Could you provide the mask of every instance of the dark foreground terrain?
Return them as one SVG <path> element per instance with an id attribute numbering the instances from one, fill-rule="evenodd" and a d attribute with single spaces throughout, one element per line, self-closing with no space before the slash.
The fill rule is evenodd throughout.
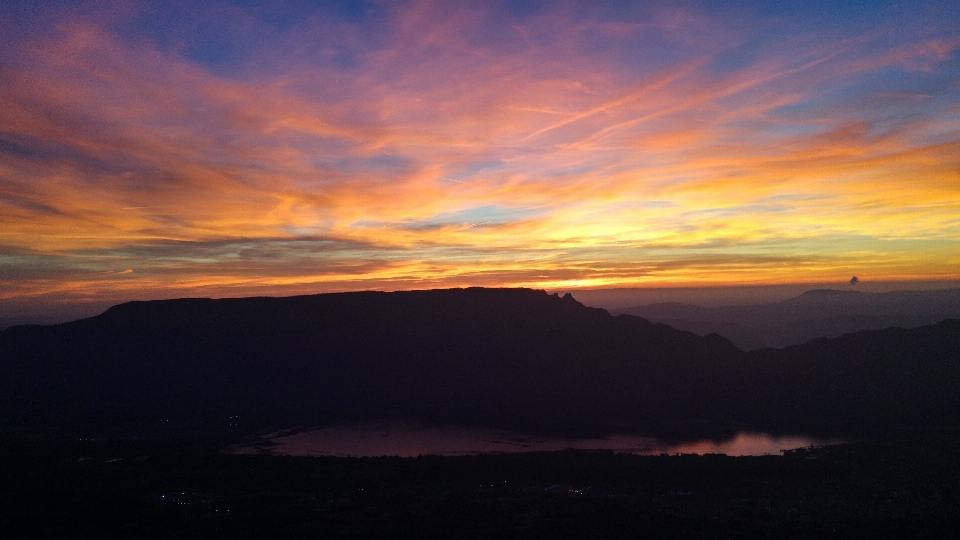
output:
<path id="1" fill-rule="evenodd" d="M 860 436 L 891 430 L 960 426 L 960 319 L 916 328 L 863 331 L 782 349 L 764 349 L 745 353 L 719 335 L 700 336 L 630 315 L 614 316 L 566 297 L 525 289 L 453 289 L 389 293 L 363 292 L 281 298 L 195 299 L 125 303 L 92 318 L 54 326 L 19 326 L 0 333 L 0 434 L 15 436 L 50 433 L 105 436 L 208 432 L 227 424 L 251 433 L 268 426 L 320 425 L 364 420 L 401 419 L 583 437 L 636 430 L 659 436 L 713 436 L 744 431 Z"/>
<path id="2" fill-rule="evenodd" d="M 960 319 L 920 327 L 862 331 L 785 348 L 744 352 L 719 335 L 700 336 L 630 315 L 615 316 L 565 297 L 524 289 L 457 289 L 395 293 L 347 293 L 284 298 L 190 299 L 122 304 L 96 317 L 54 326 L 20 326 L 0 331 L 0 534 L 4 538 L 613 538 L 957 538 L 960 527 L 960 435 L 954 431 L 960 423 Z M 698 438 L 746 431 L 834 435 L 863 442 L 762 457 L 620 455 L 608 452 L 567 452 L 414 458 L 332 458 L 229 455 L 221 449 L 267 428 L 372 420 L 410 419 L 441 425 L 479 426 L 569 437 L 634 432 L 668 438 Z"/>
<path id="3" fill-rule="evenodd" d="M 586 451 L 417 458 L 342 458 L 243 456 L 221 453 L 225 441 L 202 439 L 63 441 L 6 444 L 0 457 L 0 528 L 8 538 L 634 538 L 647 534 L 660 538 L 954 538 L 960 527 L 960 436 L 942 432 L 788 452 L 783 456 L 733 457 L 718 455 L 641 456 Z"/>

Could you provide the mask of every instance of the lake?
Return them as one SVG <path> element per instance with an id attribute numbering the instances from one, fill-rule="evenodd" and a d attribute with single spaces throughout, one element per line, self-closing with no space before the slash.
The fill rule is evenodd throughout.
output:
<path id="1" fill-rule="evenodd" d="M 259 443 L 231 447 L 228 451 L 238 454 L 257 454 L 262 453 L 274 455 L 364 457 L 387 456 L 414 457 L 420 455 L 434 455 L 449 456 L 488 453 L 554 451 L 569 449 L 590 450 L 605 450 L 643 455 L 674 454 L 700 454 L 713 453 L 737 456 L 778 455 L 782 450 L 844 442 L 839 440 L 818 439 L 804 436 L 774 436 L 762 433 L 740 433 L 725 441 L 704 440 L 679 444 L 668 444 L 651 437 L 627 434 L 617 434 L 599 438 L 573 439 L 527 435 L 509 431 L 471 427 L 439 426 L 397 421 L 376 421 L 274 432 L 262 435 Z"/>

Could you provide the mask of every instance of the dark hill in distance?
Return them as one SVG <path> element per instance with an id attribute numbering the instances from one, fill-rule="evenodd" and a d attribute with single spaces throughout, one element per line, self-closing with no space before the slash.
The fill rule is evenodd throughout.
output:
<path id="1" fill-rule="evenodd" d="M 234 417 L 252 427 L 381 418 L 407 418 L 555 432 L 580 432 L 696 419 L 717 422 L 723 417 L 713 410 L 728 385 L 730 361 L 741 355 L 733 345 L 719 337 L 704 338 L 630 316 L 618 317 L 542 291 L 497 289 L 455 289 L 389 293 L 365 292 L 279 298 L 195 299 L 125 303 L 111 308 L 99 316 L 61 325 L 13 327 L 0 334 L 4 402 L 27 411 L 52 411 L 52 422 L 87 425 L 109 418 L 108 425 L 135 420 L 191 425 L 201 419 L 205 425 Z"/>
<path id="2" fill-rule="evenodd" d="M 921 329 L 865 332 L 791 348 L 745 354 L 719 335 L 702 337 L 629 315 L 614 316 L 565 297 L 532 290 L 476 288 L 388 293 L 364 292 L 278 298 L 192 299 L 123 303 L 96 317 L 54 326 L 19 326 L 0 332 L 0 412 L 10 433 L 148 433 L 233 426 L 249 431 L 276 426 L 313 425 L 339 421 L 397 418 L 568 435 L 592 435 L 613 431 L 643 431 L 651 434 L 701 436 L 741 429 L 846 434 L 888 429 L 956 424 L 960 415 L 960 321 L 948 321 Z"/>
<path id="3" fill-rule="evenodd" d="M 834 337 L 865 329 L 882 329 L 896 326 L 908 328 L 932 324 L 947 318 L 960 318 L 960 289 L 948 289 L 925 291 L 896 291 L 885 293 L 876 293 L 848 290 L 814 289 L 785 301 L 754 305 L 740 305 L 709 307 L 679 303 L 658 303 L 611 311 L 615 313 L 631 314 L 702 335 L 717 333 L 726 337 L 743 350 L 796 345 L 821 337 Z"/>

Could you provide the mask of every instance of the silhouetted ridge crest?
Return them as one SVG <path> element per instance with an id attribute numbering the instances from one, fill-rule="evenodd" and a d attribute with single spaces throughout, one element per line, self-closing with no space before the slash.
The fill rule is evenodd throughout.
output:
<path id="1" fill-rule="evenodd" d="M 901 425 L 944 422 L 959 417 L 954 388 L 958 388 L 955 322 L 906 331 L 890 330 L 746 355 L 717 333 L 703 337 L 629 315 L 612 316 L 604 310 L 584 306 L 573 298 L 535 290 L 474 288 L 386 293 L 373 291 L 278 298 L 184 299 L 124 303 L 92 318 L 54 326 L 15 327 L 0 333 L 0 406 L 13 429 L 149 430 L 168 425 L 204 429 L 235 423 L 250 428 L 371 419 L 401 418 L 571 434 L 597 434 L 614 430 L 641 430 L 660 434 L 751 429 L 830 431 L 875 428 L 891 420 Z M 922 386 L 873 384 L 885 372 Z M 904 376 L 937 364 L 941 378 Z M 834 393 L 837 372 L 847 381 L 863 380 Z M 876 403 L 866 416 L 860 403 L 867 398 Z M 894 395 L 880 396 L 874 388 L 890 388 Z M 856 346 L 840 346 L 849 339 L 866 341 Z M 957 381 L 953 388 L 936 381 Z"/>

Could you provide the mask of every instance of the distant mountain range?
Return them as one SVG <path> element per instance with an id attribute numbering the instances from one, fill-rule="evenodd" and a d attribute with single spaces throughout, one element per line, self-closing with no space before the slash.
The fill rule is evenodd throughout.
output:
<path id="1" fill-rule="evenodd" d="M 949 289 L 926 291 L 899 291 L 880 293 L 820 289 L 808 291 L 786 301 L 754 305 L 707 307 L 678 303 L 658 303 L 610 311 L 616 314 L 631 314 L 702 335 L 717 333 L 729 339 L 741 349 L 750 350 L 767 347 L 783 347 L 800 344 L 821 337 L 837 337 L 843 334 L 866 329 L 882 329 L 896 326 L 907 328 L 932 324 L 947 318 L 960 318 L 960 289 Z"/>
<path id="2" fill-rule="evenodd" d="M 125 303 L 92 318 L 51 326 L 17 326 L 0 332 L 0 413 L 9 434 L 160 433 L 167 431 L 235 429 L 250 431 L 276 426 L 315 425 L 339 421 L 399 418 L 441 423 L 485 426 L 566 435 L 594 435 L 614 431 L 640 431 L 662 436 L 719 434 L 741 429 L 841 434 L 957 424 L 960 419 L 960 321 L 950 320 L 919 328 L 866 331 L 789 348 L 745 353 L 719 335 L 700 336 L 630 315 L 613 315 L 565 297 L 534 290 L 474 288 L 390 293 L 364 292 L 278 298 L 190 299 Z"/>

